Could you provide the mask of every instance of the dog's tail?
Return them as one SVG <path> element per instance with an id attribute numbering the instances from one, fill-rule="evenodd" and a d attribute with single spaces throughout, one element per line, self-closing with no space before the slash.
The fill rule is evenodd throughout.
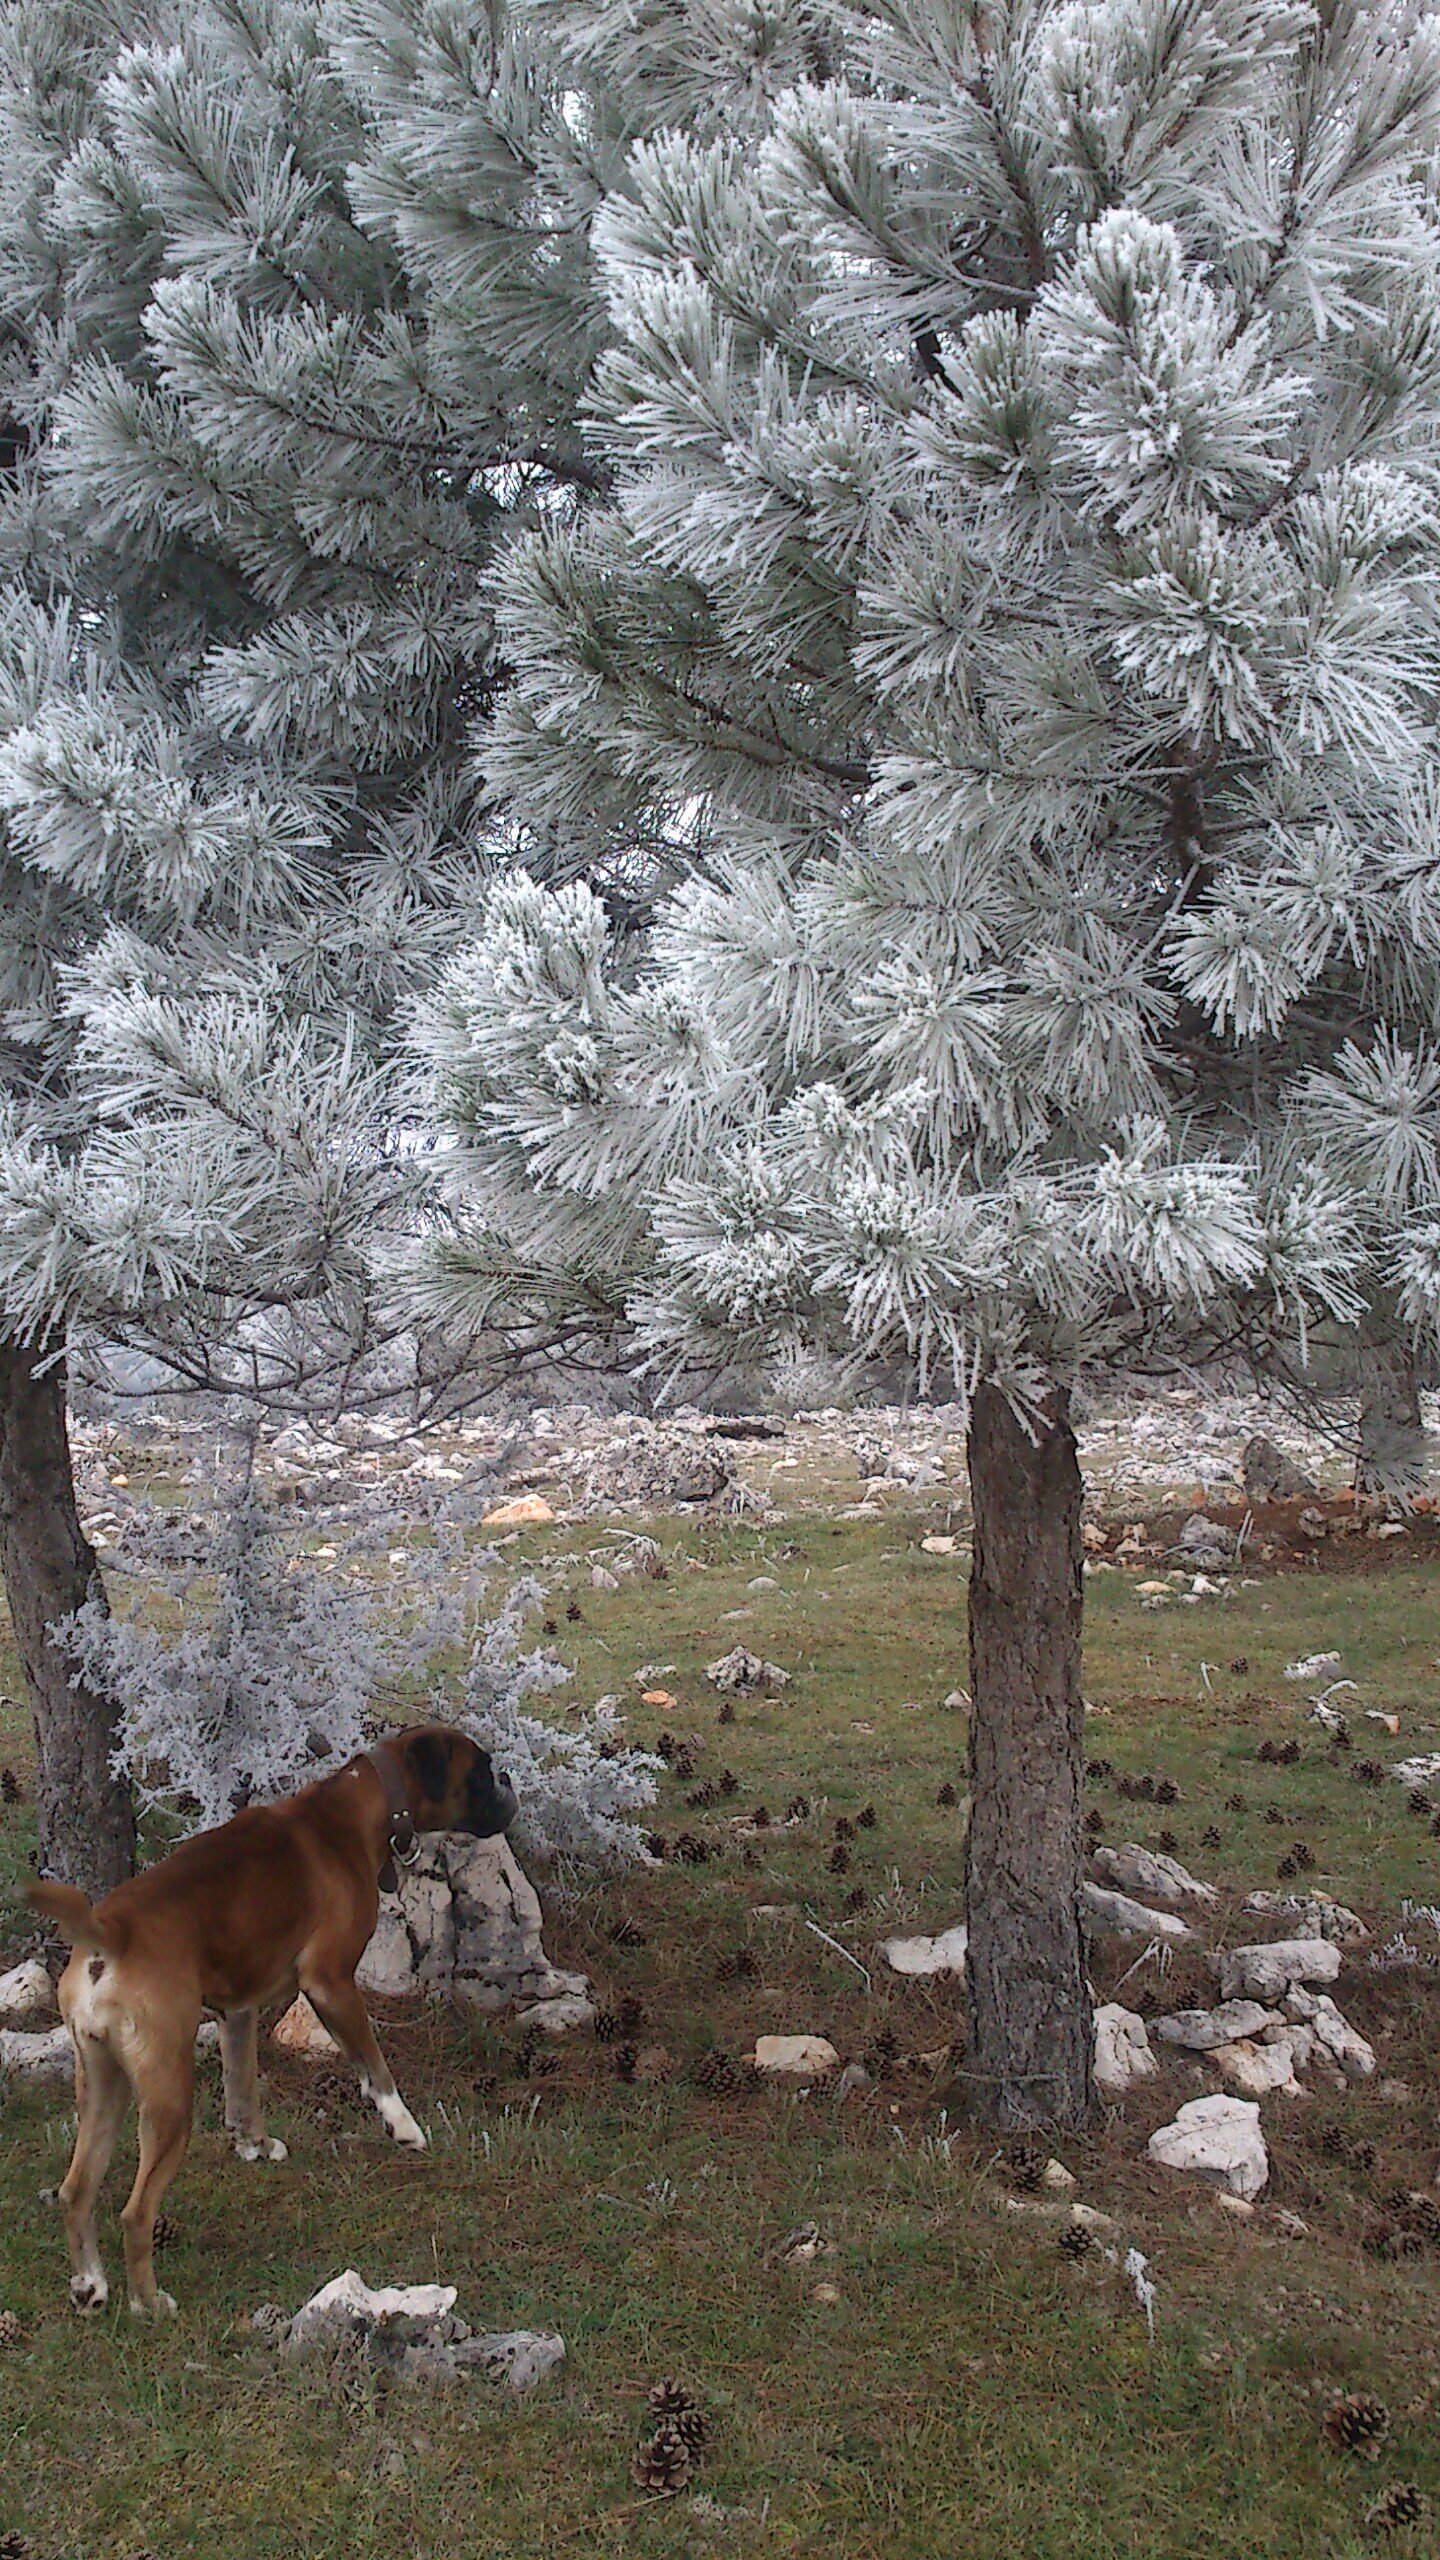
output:
<path id="1" fill-rule="evenodd" d="M 59 1882 L 48 1881 L 32 1884 L 27 1889 L 27 1899 L 36 1910 L 50 1920 L 68 1944 L 84 1950 L 104 1950 L 106 1942 L 102 1923 L 98 1921 L 89 1900 L 78 1888 Z"/>

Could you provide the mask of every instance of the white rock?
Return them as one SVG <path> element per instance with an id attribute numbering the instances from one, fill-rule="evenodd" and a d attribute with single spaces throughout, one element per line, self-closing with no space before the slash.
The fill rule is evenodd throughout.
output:
<path id="1" fill-rule="evenodd" d="M 382 1896 L 376 1930 L 356 1972 L 363 1989 L 389 1996 L 425 1994 L 487 2009 L 587 1993 L 587 1977 L 558 1971 L 549 1962 L 542 1943 L 542 1915 L 538 1896 L 504 1837 L 476 1841 L 455 1834 L 425 1834 L 414 1863 L 399 1871 L 397 1893 Z"/>
<path id="2" fill-rule="evenodd" d="M 593 1589 L 615 1593 L 621 1589 L 620 1579 L 605 1566 L 597 1563 L 591 1567 L 590 1580 Z"/>
<path id="3" fill-rule="evenodd" d="M 1093 2075 L 1096 2088 L 1107 2098 L 1119 2098 L 1135 2085 L 1157 2074 L 1159 2065 L 1150 2046 L 1145 2020 L 1117 2003 L 1107 2003 L 1095 2011 L 1095 2052 Z"/>
<path id="4" fill-rule="evenodd" d="M 318 2061 L 335 2056 L 341 2050 L 305 1997 L 299 1994 L 272 2030 L 272 2041 L 284 2049 Z"/>
<path id="5" fill-rule="evenodd" d="M 931 1555 L 950 1556 L 955 1553 L 958 1542 L 954 1535 L 944 1534 L 930 1534 L 921 1539 L 921 1551 Z"/>
<path id="6" fill-rule="evenodd" d="M 1153 2021 L 1153 2032 L 1161 2040 L 1194 2052 L 1209 2052 L 1225 2044 L 1261 2036 L 1267 2027 L 1283 2023 L 1280 2012 L 1248 2000 L 1231 2000 L 1212 2010 L 1191 2009 Z"/>
<path id="7" fill-rule="evenodd" d="M 1333 1678 L 1340 1671 L 1342 1657 L 1338 1651 L 1322 1651 L 1298 1659 L 1285 1665 L 1285 1677 L 1292 1681 L 1325 1681 Z"/>
<path id="8" fill-rule="evenodd" d="M 1215 1889 L 1193 1877 L 1177 1860 L 1162 1853 L 1149 1851 L 1135 1843 L 1114 1848 L 1100 1847 L 1093 1852 L 1093 1864 L 1104 1882 L 1130 1895 L 1164 1903 L 1176 1902 L 1189 1898 L 1214 1903 L 1218 1897 Z"/>
<path id="9" fill-rule="evenodd" d="M 752 2059 L 759 2070 L 805 2078 L 816 2077 L 837 2066 L 840 2059 L 837 2049 L 825 2038 L 809 2036 L 771 2036 L 758 2037 Z"/>
<path id="10" fill-rule="evenodd" d="M 1321 1891 L 1301 1898 L 1261 1889 L 1245 1897 L 1244 1909 L 1288 1921 L 1288 1937 L 1326 1938 L 1342 1946 L 1361 1943 L 1369 1938 L 1369 1930 L 1356 1914 Z"/>
<path id="11" fill-rule="evenodd" d="M 1081 1886 L 1085 1921 L 1093 1932 L 1104 1935 L 1155 1937 L 1177 1942 L 1190 1940 L 1194 1933 L 1176 1914 L 1155 1910 L 1124 1895 L 1087 1881 Z"/>
<path id="12" fill-rule="evenodd" d="M 1359 2079 L 1372 2077 L 1378 2064 L 1373 2047 L 1346 2021 L 1334 2002 L 1325 1994 L 1312 1994 L 1297 1984 L 1286 1997 L 1285 2007 L 1290 2017 L 1303 2023 L 1311 2038 L 1333 2058 L 1347 2078 Z"/>
<path id="13" fill-rule="evenodd" d="M 1223 2094 L 1194 2099 L 1180 2108 L 1174 2121 L 1151 2136 L 1145 2156 L 1158 2165 L 1198 2175 L 1249 2202 L 1264 2189 L 1270 2168 L 1261 2128 L 1258 2103 Z"/>
<path id="14" fill-rule="evenodd" d="M 39 2033 L 0 2030 L 0 2077 L 7 2075 L 37 2084 L 71 2082 L 74 2071 L 74 2050 L 68 2028 L 62 2024 L 47 2032 Z"/>
<path id="15" fill-rule="evenodd" d="M 1289 2041 L 1263 2044 L 1244 2039 L 1214 2048 L 1208 2058 L 1227 2085 L 1244 2097 L 1257 2099 L 1269 2093 L 1301 2094 L 1295 2077 Z"/>
<path id="16" fill-rule="evenodd" d="M 518 2023 L 523 2026 L 533 2026 L 548 2035 L 557 2036 L 592 2024 L 596 2013 L 594 2003 L 586 1996 L 575 1994 L 563 1994 L 554 1998 L 541 2001 L 519 2012 Z"/>
<path id="17" fill-rule="evenodd" d="M 1408 1787 L 1423 1787 L 1440 1775 L 1440 1754 L 1427 1754 L 1412 1757 L 1392 1766 L 1390 1776 Z"/>
<path id="18" fill-rule="evenodd" d="M 752 1694 L 760 1690 L 777 1691 L 789 1685 L 790 1675 L 776 1664 L 766 1661 L 743 1646 L 736 1645 L 731 1652 L 706 1666 L 706 1677 L 724 1694 Z"/>
<path id="19" fill-rule="evenodd" d="M 0 1977 L 0 2025 L 9 2027 L 22 2026 L 32 2019 L 56 2014 L 56 1995 L 48 1970 L 38 1958 L 31 1958 Z"/>
<path id="20" fill-rule="evenodd" d="M 1253 2204 L 1222 2189 L 1215 2194 L 1215 2204 L 1234 2219 L 1247 2221 L 1254 2219 L 1256 2210 Z"/>
<path id="21" fill-rule="evenodd" d="M 1050 2158 L 1046 2163 L 1042 2175 L 1042 2185 L 1053 2194 L 1064 2197 L 1071 2195 L 1078 2184 L 1076 2177 L 1058 2159 Z"/>
<path id="22" fill-rule="evenodd" d="M 959 1922 L 941 1934 L 931 1937 L 892 1938 L 881 1942 L 879 1953 L 890 1968 L 901 1975 L 920 1976 L 944 1974 L 964 1975 L 969 1926 Z"/>
<path id="23" fill-rule="evenodd" d="M 371 2327 L 398 2317 L 432 2321 L 452 2312 L 458 2288 L 436 2284 L 371 2288 L 352 2267 L 330 2281 L 303 2305 L 291 2320 L 282 2340 L 283 2352 L 297 2354 L 358 2327 Z"/>
<path id="24" fill-rule="evenodd" d="M 1282 1998 L 1295 1982 L 1332 1983 L 1338 1976 L 1342 1962 L 1339 1946 L 1321 1938 L 1296 1938 L 1226 1950 L 1218 1957 L 1222 1997 L 1248 1996 L 1263 1999 Z"/>

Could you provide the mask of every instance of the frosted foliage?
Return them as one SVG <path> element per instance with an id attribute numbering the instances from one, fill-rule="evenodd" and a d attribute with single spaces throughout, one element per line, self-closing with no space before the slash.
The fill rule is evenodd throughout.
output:
<path id="1" fill-rule="evenodd" d="M 610 496 L 577 522 L 520 531 L 504 556 L 495 613 L 512 680 L 479 752 L 513 819 L 549 839 L 603 807 L 620 838 L 685 833 L 693 871 L 638 934 L 582 887 L 496 893 L 422 1029 L 454 1157 L 457 1231 L 416 1275 L 422 1303 L 495 1325 L 611 1327 L 665 1374 L 744 1358 L 781 1374 L 881 1375 L 964 1395 L 993 1375 L 1021 1406 L 1107 1365 L 1236 1353 L 1296 1373 L 1319 1326 L 1440 1348 L 1440 835 L 1433 767 L 1437 683 L 1440 22 L 1427 8 L 1075 0 L 1020 9 L 808 8 L 804 68 L 748 96 L 746 132 L 700 117 L 639 138 L 592 231 L 611 333 L 589 395 L 591 445 L 614 474 Z M 692 49 L 712 21 L 683 12 Z"/>
<path id="2" fill-rule="evenodd" d="M 523 1650 L 524 1623 L 544 1597 L 533 1577 L 513 1582 L 493 1619 L 483 1609 L 496 1551 L 467 1547 L 462 1526 L 437 1520 L 434 1545 L 413 1550 L 405 1577 L 379 1573 L 372 1559 L 385 1542 L 372 1523 L 346 1536 L 330 1571 L 297 1551 L 292 1518 L 270 1504 L 246 1460 L 227 1470 L 223 1460 L 199 1470 L 199 1508 L 178 1513 L 127 1501 L 120 1535 L 106 1556 L 119 1602 L 113 1616 L 98 1593 L 53 1632 L 78 1673 L 110 1690 L 121 1706 L 117 1763 L 142 1800 L 200 1829 L 226 1820 L 243 1803 L 283 1795 L 341 1766 L 386 1726 L 429 1719 L 466 1726 L 509 1772 L 520 1800 L 522 1841 L 534 1852 L 608 1870 L 646 1857 L 642 1837 L 625 1815 L 653 1801 L 659 1761 L 621 1744 L 605 1716 L 582 1717 L 566 1728 L 545 1724 L 525 1704 L 568 1683 L 570 1670 L 545 1650 Z M 460 1648 L 468 1664 L 461 1703 L 436 1675 L 437 1655 Z"/>
<path id="3" fill-rule="evenodd" d="M 461 1722 L 509 1775 L 520 1805 L 515 1836 L 520 1847 L 547 1861 L 563 1859 L 588 1867 L 621 1868 L 647 1858 L 643 1835 L 628 1817 L 654 1802 L 663 1761 L 619 1742 L 612 1717 L 597 1712 L 566 1728 L 549 1725 L 528 1712 L 524 1702 L 565 1682 L 571 1674 L 544 1652 L 522 1653 L 524 1618 L 541 1604 L 541 1588 L 532 1578 L 513 1583 L 500 1612 L 472 1645 Z"/>

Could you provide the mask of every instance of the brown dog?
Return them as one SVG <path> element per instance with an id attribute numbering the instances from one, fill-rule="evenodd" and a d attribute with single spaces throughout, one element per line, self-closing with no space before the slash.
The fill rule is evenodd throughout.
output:
<path id="1" fill-rule="evenodd" d="M 71 2300 L 81 2313 L 101 2310 L 109 2295 L 94 2222 L 97 2198 L 131 2093 L 139 2108 L 140 2146 L 136 2180 L 122 2214 L 130 2309 L 137 2314 L 175 2309 L 155 2283 L 152 2256 L 155 2216 L 188 2145 L 192 2117 L 195 2037 L 203 2009 L 220 2011 L 226 2123 L 242 2160 L 284 2160 L 285 2145 L 265 2135 L 258 2086 L 256 2028 L 259 2007 L 302 1990 L 357 2071 L 394 2140 L 421 2151 L 427 2140 L 396 2089 L 353 1977 L 376 1924 L 380 1882 L 393 1883 L 392 1856 L 406 1856 L 418 1831 L 455 1830 L 487 1838 L 507 1829 L 517 1810 L 513 1789 L 469 1737 L 440 1725 L 404 1730 L 288 1800 L 247 1808 L 225 1825 L 199 1834 L 92 1906 L 75 1887 L 41 1882 L 28 1895 L 75 1949 L 60 1984 L 60 2006 L 75 2044 L 78 2135 L 61 2194 L 72 2263 Z"/>

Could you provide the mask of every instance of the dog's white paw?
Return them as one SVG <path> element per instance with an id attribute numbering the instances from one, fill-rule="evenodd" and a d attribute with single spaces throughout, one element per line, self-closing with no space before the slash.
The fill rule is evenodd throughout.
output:
<path id="1" fill-rule="evenodd" d="M 175 2314 L 177 2307 L 175 2298 L 165 2291 L 157 2291 L 154 2302 L 149 2304 L 132 2294 L 129 2300 L 129 2309 L 132 2316 L 141 2319 L 153 2317 L 158 2318 Z"/>
<path id="2" fill-rule="evenodd" d="M 428 2147 L 428 2139 L 397 2091 L 376 2098 L 375 2102 L 390 2135 L 401 2146 L 423 2153 Z"/>
<path id="3" fill-rule="evenodd" d="M 108 2281 L 101 2275 L 84 2274 L 71 2277 L 69 2290 L 72 2307 L 81 2316 L 91 2316 L 105 2309 L 109 2296 Z"/>
<path id="4" fill-rule="evenodd" d="M 262 2136 L 257 2142 L 236 2138 L 235 2147 L 237 2155 L 243 2162 L 250 2163 L 261 2161 L 276 2163 L 288 2160 L 288 2149 L 284 2142 L 274 2137 Z"/>

